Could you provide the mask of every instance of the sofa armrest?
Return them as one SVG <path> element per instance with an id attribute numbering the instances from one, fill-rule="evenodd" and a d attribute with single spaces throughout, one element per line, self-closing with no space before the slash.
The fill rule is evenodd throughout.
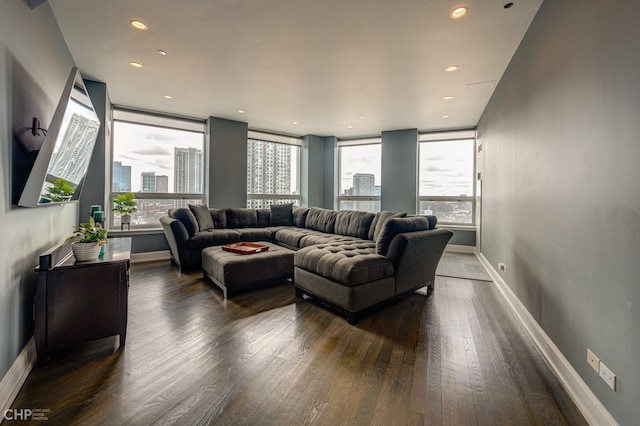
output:
<path id="1" fill-rule="evenodd" d="M 179 268 L 183 262 L 180 261 L 186 260 L 187 256 L 186 252 L 188 247 L 189 235 L 187 230 L 183 223 L 179 220 L 168 216 L 164 216 L 159 219 L 163 229 L 166 238 L 169 245 L 172 258 Z"/>
<path id="2" fill-rule="evenodd" d="M 396 284 L 396 294 L 400 294 L 408 291 L 417 289 L 427 285 L 432 285 L 434 280 L 437 266 L 444 250 L 453 233 L 445 228 L 396 234 L 390 244 L 387 256 L 394 264 Z"/>

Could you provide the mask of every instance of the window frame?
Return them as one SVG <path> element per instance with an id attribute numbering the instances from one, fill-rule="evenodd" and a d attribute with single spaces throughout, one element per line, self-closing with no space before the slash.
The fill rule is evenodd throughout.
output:
<path id="1" fill-rule="evenodd" d="M 379 145 L 382 150 L 382 137 L 366 137 L 368 138 L 346 139 L 342 139 L 338 140 L 336 146 L 338 155 L 337 156 L 337 183 L 338 193 L 336 199 L 337 205 L 336 210 L 341 210 L 341 205 L 343 201 L 354 201 L 352 202 L 365 201 L 376 202 L 381 203 L 381 195 L 365 196 L 367 195 L 342 195 L 343 188 L 341 188 L 342 176 L 342 149 L 340 148 L 346 147 L 370 145 Z M 382 194 L 382 186 L 380 191 Z M 381 156 L 381 163 L 382 161 L 382 154 Z M 381 168 L 381 174 L 382 172 L 382 166 Z"/>
<path id="2" fill-rule="evenodd" d="M 115 227 L 115 214 L 113 210 L 113 198 L 128 191 L 113 191 L 113 172 L 115 141 L 115 126 L 117 122 L 196 133 L 202 135 L 202 155 L 203 159 L 202 170 L 202 193 L 141 192 L 132 191 L 136 200 L 163 200 L 190 201 L 195 204 L 207 204 L 207 184 L 208 178 L 207 161 L 208 151 L 205 138 L 206 132 L 206 121 L 201 119 L 175 116 L 167 114 L 138 110 L 121 106 L 113 105 L 111 109 L 111 119 L 110 128 L 111 132 L 108 198 L 106 204 L 106 215 L 107 223 L 106 227 L 108 231 L 119 231 L 123 229 Z M 130 225 L 130 231 L 145 231 L 161 229 L 160 222 L 143 225 Z"/>
<path id="3" fill-rule="evenodd" d="M 460 131 L 432 133 L 420 133 L 418 141 L 417 172 L 418 179 L 416 203 L 416 212 L 420 212 L 420 204 L 422 201 L 467 202 L 471 202 L 471 222 L 460 223 L 458 222 L 447 222 L 438 220 L 438 224 L 447 227 L 476 227 L 476 184 L 475 180 L 476 172 L 476 134 L 475 130 Z M 472 185 L 472 191 L 471 195 L 465 196 L 444 196 L 420 195 L 421 165 L 420 161 L 421 155 L 421 151 L 428 143 L 437 142 L 454 142 L 464 140 L 473 140 L 473 170 L 471 171 Z"/>
<path id="4" fill-rule="evenodd" d="M 301 162 L 302 138 L 300 137 L 254 130 L 249 129 L 247 135 L 247 194 L 246 205 L 248 206 L 251 200 L 274 200 L 289 201 L 294 203 L 294 205 L 300 206 L 302 201 L 301 186 Z M 293 146 L 297 148 L 295 151 L 297 168 L 296 173 L 296 186 L 298 190 L 298 194 L 278 194 L 256 193 L 250 193 L 248 187 L 249 183 L 248 170 L 249 166 L 248 145 L 251 140 L 284 145 Z"/>

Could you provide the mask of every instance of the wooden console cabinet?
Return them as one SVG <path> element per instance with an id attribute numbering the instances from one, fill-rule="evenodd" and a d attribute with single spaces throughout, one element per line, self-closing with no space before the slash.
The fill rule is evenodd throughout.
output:
<path id="1" fill-rule="evenodd" d="M 35 339 L 38 364 L 43 365 L 46 361 L 50 351 L 109 336 L 119 335 L 120 347 L 124 346 L 126 337 L 131 238 L 109 238 L 104 255 L 93 261 L 76 262 L 68 242 L 57 246 L 40 256 L 40 263 L 37 268 L 38 276 L 35 304 Z"/>

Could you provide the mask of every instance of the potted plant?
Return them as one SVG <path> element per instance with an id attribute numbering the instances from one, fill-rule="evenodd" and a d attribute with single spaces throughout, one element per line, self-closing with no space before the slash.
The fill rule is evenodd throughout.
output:
<path id="1" fill-rule="evenodd" d="M 118 195 L 113 198 L 114 206 L 113 211 L 116 213 L 121 215 L 121 224 L 130 224 L 131 220 L 131 214 L 136 212 L 137 210 L 134 193 L 130 192 L 127 192 L 122 194 Z"/>
<path id="2" fill-rule="evenodd" d="M 88 223 L 82 223 L 76 230 L 66 241 L 73 240 L 71 246 L 75 257 L 77 261 L 86 261 L 98 258 L 101 251 L 102 246 L 107 243 L 107 231 L 103 228 L 90 217 Z"/>

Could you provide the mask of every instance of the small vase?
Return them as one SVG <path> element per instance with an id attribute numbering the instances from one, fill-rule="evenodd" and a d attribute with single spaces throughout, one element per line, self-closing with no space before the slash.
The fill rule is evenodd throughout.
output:
<path id="1" fill-rule="evenodd" d="M 131 220 L 131 215 L 129 214 L 125 214 L 121 215 L 121 223 L 124 224 L 130 224 Z"/>
<path id="2" fill-rule="evenodd" d="M 101 247 L 98 243 L 80 243 L 76 242 L 71 245 L 74 256 L 76 259 L 76 261 L 86 261 L 93 260 L 97 259 L 100 251 Z"/>

